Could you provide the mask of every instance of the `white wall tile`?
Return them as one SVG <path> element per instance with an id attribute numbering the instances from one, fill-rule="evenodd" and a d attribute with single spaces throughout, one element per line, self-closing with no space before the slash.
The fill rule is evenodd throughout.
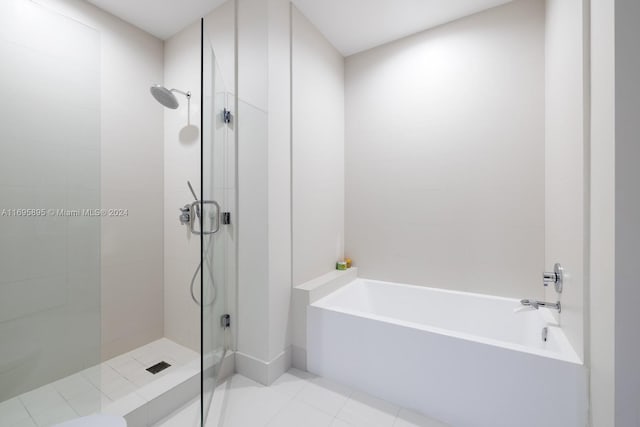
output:
<path id="1" fill-rule="evenodd" d="M 182 129 L 191 124 L 199 127 L 200 119 L 200 24 L 199 20 L 165 42 L 164 54 L 165 75 L 163 83 L 170 87 L 192 92 L 190 117 L 188 111 L 186 98 L 179 96 L 180 107 L 176 110 L 165 109 L 164 116 L 164 184 L 164 210 L 165 214 L 164 233 L 164 272 L 165 276 L 164 303 L 165 316 L 164 335 L 169 338 L 196 351 L 200 346 L 200 309 L 191 299 L 189 285 L 195 270 L 200 260 L 200 236 L 190 234 L 185 226 L 178 222 L 179 208 L 194 201 L 186 182 L 191 182 L 198 196 L 200 192 L 200 128 L 197 138 L 191 141 L 182 141 L 180 135 Z M 198 276 L 196 294 L 199 294 L 200 276 Z"/>
<path id="2" fill-rule="evenodd" d="M 64 209 L 71 203 L 89 204 L 99 192 L 100 56 L 101 42 L 99 32 L 35 3 L 11 0 L 3 3 L 2 24 L 0 47 L 4 66 L 1 71 L 4 96 L 0 106 L 3 145 L 0 153 L 2 176 L 0 194 L 6 209 L 21 208 Z M 3 347 L 0 356 L 1 363 L 11 369 L 0 368 L 3 386 L 0 392 L 0 400 L 33 389 L 98 361 L 98 346 L 95 338 L 101 336 L 95 314 L 99 297 L 99 221 L 48 216 L 37 218 L 0 217 L 0 260 L 2 302 L 11 301 L 11 306 L 0 308 L 3 314 L 0 325 Z M 94 279 L 85 282 L 83 298 L 69 297 L 76 284 L 72 282 L 80 271 L 91 271 Z M 73 338 L 77 344 L 72 354 L 69 343 Z M 82 253 L 77 250 L 80 244 L 87 246 Z M 61 415 L 51 414 L 38 422 Z M 58 408 L 48 407 L 50 413 Z"/>
<path id="3" fill-rule="evenodd" d="M 149 342 L 162 337 L 163 309 L 163 295 L 157 291 L 162 285 L 162 271 L 154 263 L 158 260 L 154 257 L 136 261 L 136 260 L 103 267 L 103 283 L 107 283 L 111 286 L 103 286 L 102 305 L 102 324 L 103 342 L 110 345 L 103 349 L 103 354 L 108 358 L 137 347 L 136 342 Z"/>
<path id="4" fill-rule="evenodd" d="M 111 292 L 111 303 L 103 308 L 103 316 L 111 321 L 117 317 L 123 319 L 118 330 L 111 329 L 103 344 L 103 353 L 106 357 L 138 347 L 161 336 L 163 316 L 162 293 L 163 285 L 162 254 L 159 250 L 162 246 L 162 172 L 163 168 L 162 145 L 162 110 L 149 94 L 149 87 L 163 78 L 163 42 L 133 27 L 107 15 L 93 18 L 99 20 L 104 42 L 103 58 L 102 171 L 102 207 L 130 209 L 129 216 L 121 218 L 104 218 L 103 223 L 103 261 L 113 270 L 127 271 L 130 275 L 103 275 L 103 292 Z M 120 286 L 121 293 L 115 294 L 110 290 Z M 132 289 L 139 297 L 130 298 Z M 119 283 L 109 281 L 116 276 Z M 144 293 L 147 301 L 142 300 Z"/>
<path id="5" fill-rule="evenodd" d="M 165 258 L 165 290 L 164 294 L 165 302 L 165 324 L 164 335 L 177 342 L 199 352 L 200 344 L 200 328 L 199 324 L 200 315 L 198 307 L 190 297 L 190 282 L 199 261 L 197 251 L 192 260 L 187 261 L 183 259 L 169 257 Z M 199 295 L 200 280 L 196 277 L 195 294 Z"/>
<path id="6" fill-rule="evenodd" d="M 120 329 L 108 333 L 120 337 L 118 341 L 110 339 L 103 343 L 104 354 L 108 356 L 134 348 L 159 336 L 152 332 L 142 333 L 128 325 L 158 323 L 162 330 L 162 305 L 154 304 L 142 311 L 134 307 L 125 307 L 128 291 L 141 284 L 151 291 L 150 295 L 162 295 L 162 273 L 154 274 L 162 264 L 162 223 L 162 119 L 163 109 L 153 100 L 148 91 L 151 84 L 161 81 L 163 74 L 163 42 L 88 3 L 63 0 L 37 0 L 44 10 L 68 17 L 96 33 L 101 47 L 90 49 L 97 59 L 93 67 L 89 61 L 74 62 L 63 47 L 72 45 L 87 50 L 91 39 L 72 35 L 68 25 L 50 33 L 47 41 L 36 43 L 31 34 L 21 35 L 19 25 L 14 28 L 32 49 L 70 61 L 74 72 L 66 74 L 59 85 L 51 85 L 43 99 L 65 99 L 71 122 L 60 121 L 61 128 L 50 136 L 53 141 L 67 144 L 69 162 L 50 162 L 66 165 L 70 173 L 63 174 L 68 185 L 93 192 L 72 196 L 78 205 L 96 204 L 106 208 L 131 208 L 131 216 L 103 221 L 107 245 L 102 247 L 103 259 L 112 269 L 128 269 L 127 264 L 145 252 L 145 260 L 138 265 L 138 282 L 133 277 L 120 276 L 122 293 L 116 295 L 112 289 L 120 283 L 109 282 L 113 275 L 102 276 L 102 289 L 111 295 L 111 304 L 103 308 L 106 318 L 121 317 Z M 77 102 L 70 99 L 69 94 L 87 92 L 83 88 L 92 84 L 98 85 L 100 103 L 96 120 L 80 120 L 76 111 L 88 105 L 86 97 L 81 97 Z M 70 240 L 73 260 L 78 268 L 95 258 L 96 253 L 79 250 L 87 246 L 85 229 L 78 227 L 74 240 Z M 92 140 L 100 143 L 91 151 L 86 143 Z M 54 124 L 51 118 L 41 114 L 44 124 Z M 92 186 L 90 181 L 96 177 L 101 187 Z M 37 21 L 31 20 L 25 28 L 33 28 Z M 102 199 L 93 200 L 95 195 L 101 195 Z M 61 89 L 65 94 L 56 94 Z"/>

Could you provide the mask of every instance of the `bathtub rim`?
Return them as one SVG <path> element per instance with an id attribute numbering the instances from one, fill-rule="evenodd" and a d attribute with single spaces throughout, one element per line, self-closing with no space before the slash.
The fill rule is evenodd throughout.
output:
<path id="1" fill-rule="evenodd" d="M 360 282 L 372 282 L 378 284 L 409 287 L 437 292 L 477 297 L 481 298 L 519 303 L 519 299 L 469 292 L 443 289 L 425 286 L 393 282 L 357 277 L 334 291 L 310 304 L 311 307 L 348 315 L 370 319 L 375 321 L 388 323 L 417 330 L 448 336 L 464 340 L 502 348 L 507 350 L 520 352 L 553 359 L 577 365 L 584 366 L 584 362 L 580 359 L 555 318 L 547 308 L 540 308 L 538 312 L 549 328 L 549 333 L 561 335 L 567 349 L 561 353 L 557 353 L 547 350 L 534 348 L 521 344 L 511 343 L 481 336 L 394 318 L 353 309 L 349 309 L 338 305 L 327 303 L 335 296 L 346 291 L 350 285 Z"/>

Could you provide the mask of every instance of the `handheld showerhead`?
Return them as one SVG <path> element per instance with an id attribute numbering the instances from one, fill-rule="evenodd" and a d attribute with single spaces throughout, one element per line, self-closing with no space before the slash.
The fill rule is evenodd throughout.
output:
<path id="1" fill-rule="evenodd" d="M 199 200 L 190 182 L 191 181 L 187 181 L 187 184 L 191 193 L 197 203 Z M 199 204 L 197 205 L 195 205 L 195 210 L 197 218 L 200 220 L 201 218 L 200 212 L 200 208 Z"/>
<path id="2" fill-rule="evenodd" d="M 189 188 L 191 193 L 196 201 L 198 201 L 198 198 L 190 182 L 191 181 L 187 181 L 187 184 Z"/>
<path id="3" fill-rule="evenodd" d="M 150 87 L 150 91 L 152 95 L 159 103 L 168 108 L 173 109 L 178 109 L 179 103 L 174 93 L 175 92 L 179 93 L 187 97 L 190 101 L 191 93 L 190 91 L 184 92 L 177 89 L 170 89 L 170 90 L 163 86 L 157 84 Z"/>

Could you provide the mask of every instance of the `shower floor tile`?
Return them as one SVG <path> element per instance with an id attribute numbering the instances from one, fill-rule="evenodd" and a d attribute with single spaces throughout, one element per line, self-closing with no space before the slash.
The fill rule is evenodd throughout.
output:
<path id="1" fill-rule="evenodd" d="M 221 383 L 216 389 L 205 427 L 298 427 L 302 426 L 317 427 L 360 427 L 384 426 L 397 427 L 448 427 L 446 424 L 407 409 L 401 408 L 363 393 L 353 391 L 347 387 L 296 369 L 292 369 L 277 380 L 270 387 L 266 387 L 238 374 Z M 199 427 L 200 403 L 198 398 L 153 427 Z"/>
<path id="2" fill-rule="evenodd" d="M 199 369 L 199 354 L 168 339 L 163 338 L 106 361 L 100 364 L 0 403 L 0 427 L 19 427 L 26 426 L 47 427 L 67 420 L 100 412 L 119 413 L 125 408 L 131 410 L 144 404 L 156 396 L 154 393 L 170 388 L 175 378 L 180 379 L 182 371 L 189 376 L 194 369 Z M 154 375 L 145 369 L 161 361 L 166 361 L 170 367 Z M 171 377 L 164 378 L 171 373 Z"/>

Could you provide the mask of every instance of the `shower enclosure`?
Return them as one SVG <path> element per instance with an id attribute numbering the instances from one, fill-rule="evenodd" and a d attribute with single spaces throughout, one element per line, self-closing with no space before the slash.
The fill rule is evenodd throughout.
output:
<path id="1" fill-rule="evenodd" d="M 201 234 L 202 278 L 201 287 L 202 315 L 202 334 L 201 338 L 202 364 L 201 415 L 203 422 L 207 419 L 213 396 L 221 371 L 226 353 L 233 346 L 232 321 L 233 294 L 228 291 L 235 288 L 236 268 L 235 264 L 236 231 L 236 132 L 235 91 L 232 86 L 235 80 L 235 63 L 226 63 L 221 59 L 226 52 L 228 60 L 235 56 L 235 41 L 230 42 L 228 29 L 221 25 L 220 20 L 235 22 L 235 4 L 231 1 L 224 5 L 219 13 L 215 11 L 201 21 L 202 41 L 202 60 L 201 64 L 202 78 L 202 129 L 201 168 L 203 212 L 211 211 L 212 222 L 207 227 L 206 220 L 202 225 L 204 231 L 209 227 L 217 231 L 213 234 Z M 233 11 L 233 19 L 229 19 L 229 11 Z"/>
<path id="2" fill-rule="evenodd" d="M 125 416 L 130 426 L 153 424 L 190 399 L 201 399 L 201 412 L 195 425 L 204 425 L 218 380 L 232 358 L 226 357 L 235 346 L 236 222 L 235 1 L 229 0 L 175 36 L 184 46 L 175 62 L 166 54 L 174 39 L 162 42 L 84 2 L 54 2 L 47 0 L 8 0 L 0 2 L 0 169 L 0 427 L 19 425 L 47 426 L 99 412 Z M 185 183 L 190 180 L 197 200 L 193 205 L 193 233 L 179 223 L 180 206 L 194 201 Z M 149 87 L 155 84 L 186 89 L 173 100 L 170 91 L 155 90 L 166 109 L 149 96 Z M 176 75 L 198 76 L 198 82 L 167 78 L 167 66 Z M 182 242 L 187 250 L 175 250 L 172 241 Z M 162 207 L 175 196 L 180 203 Z M 176 398 L 167 399 L 174 387 Z"/>

